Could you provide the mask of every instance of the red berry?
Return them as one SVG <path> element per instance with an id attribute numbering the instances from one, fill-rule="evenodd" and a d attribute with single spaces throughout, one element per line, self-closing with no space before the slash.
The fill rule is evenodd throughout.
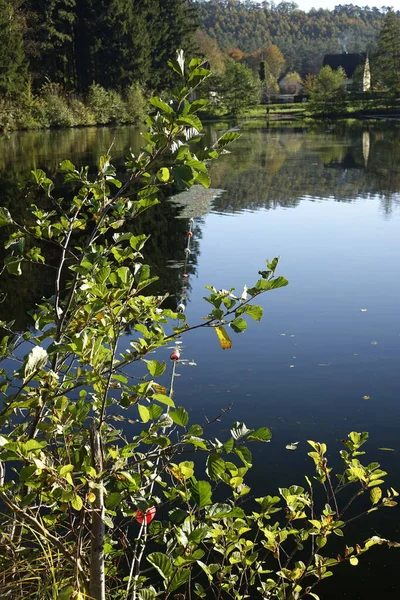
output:
<path id="1" fill-rule="evenodd" d="M 193 235 L 194 234 L 190 231 L 187 232 L 187 237 L 192 237 Z"/>
<path id="2" fill-rule="evenodd" d="M 176 349 L 171 353 L 170 358 L 172 360 L 179 360 L 180 356 L 180 354 L 179 350 Z"/>
<path id="3" fill-rule="evenodd" d="M 188 278 L 188 276 L 185 272 L 183 275 L 182 273 L 182 278 L 184 279 Z"/>
<path id="4" fill-rule="evenodd" d="M 146 518 L 146 524 L 148 524 L 152 521 L 155 516 L 156 512 L 156 508 L 154 507 L 150 507 L 152 508 L 147 509 L 145 515 L 142 511 L 138 509 L 135 516 L 136 520 L 139 524 L 142 524 Z"/>

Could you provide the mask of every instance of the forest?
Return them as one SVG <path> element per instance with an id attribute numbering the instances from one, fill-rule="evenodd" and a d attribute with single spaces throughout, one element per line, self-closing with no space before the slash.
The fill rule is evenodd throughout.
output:
<path id="1" fill-rule="evenodd" d="M 219 47 L 232 53 L 235 49 L 245 53 L 253 53 L 272 44 L 277 45 L 285 57 L 288 71 L 294 70 L 303 75 L 317 72 L 322 64 L 323 56 L 328 53 L 343 52 L 358 52 L 373 51 L 387 10 L 353 5 L 337 5 L 334 10 L 312 9 L 308 13 L 298 9 L 296 4 L 291 2 L 282 2 L 278 4 L 271 2 L 254 3 L 248 0 L 199 0 L 197 4 L 202 28 L 218 42 Z"/>

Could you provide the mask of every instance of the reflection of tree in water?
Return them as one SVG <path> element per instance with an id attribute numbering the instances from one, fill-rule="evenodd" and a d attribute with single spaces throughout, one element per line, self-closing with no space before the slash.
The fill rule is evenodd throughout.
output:
<path id="1" fill-rule="evenodd" d="M 97 130 L 68 130 L 64 132 L 44 132 L 15 136 L 11 141 L 11 150 L 8 156 L 5 151 L 4 140 L 0 141 L 0 205 L 7 207 L 16 219 L 26 218 L 28 208 L 33 201 L 42 208 L 50 209 L 49 199 L 32 191 L 28 194 L 31 168 L 40 168 L 53 176 L 61 160 L 68 157 L 78 166 L 88 164 L 93 172 L 99 157 L 109 148 L 115 134 L 116 140 L 112 151 L 116 158 L 115 164 L 119 165 L 118 176 L 124 180 L 123 162 L 130 146 L 138 147 L 137 129 L 124 127 L 120 137 L 115 131 L 105 128 Z M 136 220 L 125 225 L 125 231 L 150 234 L 150 238 L 145 247 L 145 259 L 159 279 L 148 291 L 157 294 L 169 294 L 172 299 L 167 302 L 171 308 L 176 308 L 176 298 L 181 298 L 182 284 L 182 270 L 167 268 L 168 264 L 184 259 L 183 250 L 186 243 L 188 219 L 178 219 L 181 209 L 164 198 L 159 205 L 144 213 Z M 18 277 L 2 273 L 0 291 L 4 299 L 0 306 L 0 320 L 9 320 L 11 313 L 16 321 L 16 328 L 22 330 L 34 323 L 28 314 L 43 297 L 51 297 L 54 289 L 54 269 L 31 264 L 23 264 L 23 276 Z M 196 226 L 194 234 L 189 264 L 187 271 L 189 275 L 195 273 L 201 235 L 200 227 Z M 57 265 L 58 249 L 44 242 L 43 246 L 47 264 Z M 0 232 L 0 263 L 6 254 L 4 243 L 11 231 L 4 227 Z M 58 185 L 54 195 L 62 195 L 67 201 L 72 190 Z M 60 143 L 56 148 L 56 152 L 52 152 L 52 145 L 59 138 Z"/>
<path id="2" fill-rule="evenodd" d="M 296 207 L 304 196 L 309 199 L 329 197 L 339 201 L 352 201 L 358 197 L 379 196 L 386 210 L 390 210 L 393 204 L 398 202 L 397 193 L 400 189 L 400 142 L 398 125 L 360 123 L 350 126 L 344 123 L 335 123 L 328 126 L 313 126 L 306 129 L 262 129 L 247 131 L 232 154 L 212 166 L 213 184 L 227 191 L 214 202 L 214 210 L 234 212 L 246 209 L 273 208 L 279 206 Z"/>

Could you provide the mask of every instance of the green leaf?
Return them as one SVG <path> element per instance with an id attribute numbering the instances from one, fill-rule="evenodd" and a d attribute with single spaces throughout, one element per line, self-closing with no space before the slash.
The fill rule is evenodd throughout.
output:
<path id="1" fill-rule="evenodd" d="M 207 463 L 207 474 L 211 480 L 218 480 L 221 474 L 225 473 L 225 461 L 218 455 L 213 453 L 208 456 Z"/>
<path id="2" fill-rule="evenodd" d="M 22 271 L 21 267 L 22 259 L 21 257 L 17 257 L 10 255 L 12 256 L 7 256 L 4 261 L 4 263 L 6 266 L 8 273 L 13 275 L 20 276 L 22 275 Z"/>
<path id="3" fill-rule="evenodd" d="M 118 492 L 113 492 L 106 496 L 106 507 L 111 510 L 116 508 L 121 502 L 122 497 L 120 493 Z"/>
<path id="4" fill-rule="evenodd" d="M 244 332 L 247 328 L 247 324 L 245 320 L 243 318 L 239 317 L 235 318 L 230 324 L 231 329 L 232 328 L 235 333 L 240 333 Z"/>
<path id="5" fill-rule="evenodd" d="M 179 588 L 185 583 L 187 582 L 190 576 L 191 572 L 189 568 L 185 568 L 187 569 L 180 569 L 176 571 L 172 578 L 172 579 L 169 584 L 168 589 L 171 591 L 177 590 Z"/>
<path id="6" fill-rule="evenodd" d="M 176 424 L 185 428 L 189 421 L 189 419 L 188 412 L 182 407 L 180 407 L 175 410 L 169 411 L 169 415 Z"/>
<path id="7" fill-rule="evenodd" d="M 197 183 L 201 184 L 204 188 L 208 189 L 210 187 L 211 183 L 211 179 L 209 175 L 205 173 L 199 172 L 196 177 L 196 183 Z"/>
<path id="8" fill-rule="evenodd" d="M 266 427 L 261 427 L 247 436 L 247 440 L 250 441 L 255 441 L 268 442 L 272 438 L 272 434 L 270 430 Z"/>
<path id="9" fill-rule="evenodd" d="M 60 163 L 59 170 L 62 172 L 73 172 L 75 171 L 75 167 L 71 161 L 69 160 L 65 160 Z"/>
<path id="10" fill-rule="evenodd" d="M 252 465 L 252 455 L 250 451 L 247 447 L 243 446 L 240 447 L 236 448 L 235 447 L 234 451 L 241 460 L 246 467 L 251 467 Z"/>
<path id="11" fill-rule="evenodd" d="M 139 414 L 143 422 L 143 423 L 147 423 L 150 420 L 151 416 L 150 411 L 148 407 L 140 404 L 138 404 L 138 408 Z"/>
<path id="12" fill-rule="evenodd" d="M 162 376 L 166 369 L 166 362 L 161 363 L 155 360 L 146 360 L 147 368 L 149 372 L 152 377 L 157 377 Z"/>
<path id="13" fill-rule="evenodd" d="M 161 167 L 157 173 L 157 177 L 159 180 L 160 181 L 164 183 L 169 181 L 170 177 L 170 172 L 168 168 L 166 167 Z"/>
<path id="14" fill-rule="evenodd" d="M 71 500 L 71 505 L 75 510 L 79 511 L 81 510 L 83 506 L 83 502 L 81 498 L 78 494 L 74 494 L 74 495 Z"/>
<path id="15" fill-rule="evenodd" d="M 168 115 L 172 115 L 174 113 L 173 108 L 161 100 L 160 98 L 156 97 L 151 97 L 149 101 L 152 105 Z"/>
<path id="16" fill-rule="evenodd" d="M 230 131 L 232 132 L 227 132 L 224 134 L 217 140 L 216 147 L 221 148 L 225 147 L 226 146 L 234 141 L 240 137 L 241 137 L 241 133 Z"/>
<path id="17" fill-rule="evenodd" d="M 382 489 L 379 487 L 374 487 L 370 489 L 370 499 L 373 505 L 377 504 L 381 499 L 382 497 Z"/>
<path id="18" fill-rule="evenodd" d="M 5 226 L 12 223 L 13 222 L 10 213 L 7 208 L 1 207 L 0 208 L 0 227 Z"/>
<path id="19" fill-rule="evenodd" d="M 192 496 L 199 509 L 201 509 L 208 505 L 212 503 L 212 489 L 210 483 L 206 481 L 197 481 L 192 485 L 191 490 Z"/>
<path id="20" fill-rule="evenodd" d="M 172 576 L 173 572 L 173 568 L 171 560 L 164 554 L 160 552 L 155 552 L 150 554 L 147 558 L 148 562 L 155 567 L 160 574 L 164 580 L 168 579 Z"/>
<path id="21" fill-rule="evenodd" d="M 261 320 L 263 316 L 263 309 L 261 306 L 257 305 L 246 305 L 242 307 L 241 307 L 236 311 L 236 315 L 239 315 L 244 313 L 248 315 L 253 319 L 257 321 Z"/>
<path id="22" fill-rule="evenodd" d="M 352 566 L 357 566 L 359 562 L 358 558 L 354 556 L 352 556 L 349 561 Z"/>
<path id="23" fill-rule="evenodd" d="M 143 589 L 139 591 L 138 596 L 139 600 L 155 600 L 156 598 L 156 591 L 152 588 L 146 588 L 148 589 Z"/>
<path id="24" fill-rule="evenodd" d="M 157 401 L 161 403 L 171 407 L 175 407 L 174 401 L 168 396 L 167 396 L 164 394 L 157 393 L 152 395 L 152 399 Z"/>
<path id="25" fill-rule="evenodd" d="M 69 464 L 62 466 L 59 471 L 60 477 L 65 477 L 66 474 L 71 472 L 74 470 L 74 466 L 72 464 Z"/>

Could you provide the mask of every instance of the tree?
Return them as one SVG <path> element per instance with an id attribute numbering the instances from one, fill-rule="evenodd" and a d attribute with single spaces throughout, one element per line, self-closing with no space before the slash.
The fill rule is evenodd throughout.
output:
<path id="1" fill-rule="evenodd" d="M 315 79 L 314 85 L 310 94 L 310 106 L 313 111 L 319 113 L 337 113 L 344 109 L 346 75 L 342 68 L 333 71 L 329 65 L 325 65 L 320 71 L 318 75 Z"/>
<path id="2" fill-rule="evenodd" d="M 300 90 L 303 83 L 301 76 L 296 72 L 293 71 L 286 74 L 281 84 L 281 86 L 286 93 L 291 94 L 298 94 Z"/>
<path id="3" fill-rule="evenodd" d="M 222 75 L 225 70 L 225 65 L 227 57 L 220 49 L 215 39 L 211 38 L 207 33 L 199 29 L 197 29 L 194 35 L 193 43 L 195 52 L 206 58 L 210 65 L 211 71 L 216 75 Z"/>
<path id="4" fill-rule="evenodd" d="M 234 62 L 232 59 L 226 62 L 226 70 L 221 82 L 221 92 L 222 101 L 231 115 L 237 116 L 245 110 L 253 105 L 257 104 L 259 97 L 259 87 L 256 82 L 255 76 L 251 70 L 244 64 Z"/>
<path id="5" fill-rule="evenodd" d="M 308 73 L 305 77 L 303 81 L 303 85 L 305 93 L 309 96 L 313 90 L 315 85 L 316 75 Z"/>
<path id="6" fill-rule="evenodd" d="M 0 94 L 13 94 L 21 91 L 27 74 L 27 64 L 23 46 L 23 40 L 21 26 L 14 4 L 11 0 L 0 0 Z"/>
<path id="7" fill-rule="evenodd" d="M 22 6 L 27 19 L 26 36 L 25 42 L 27 47 L 31 74 L 38 85 L 43 84 L 46 79 L 68 86 L 75 86 L 74 43 L 74 25 L 76 17 L 75 7 L 77 0 L 22 0 Z"/>
<path id="8" fill-rule="evenodd" d="M 269 45 L 264 52 L 265 56 L 265 60 L 268 66 L 269 72 L 271 73 L 275 80 L 278 80 L 284 69 L 285 65 L 285 59 L 280 49 L 275 45 Z"/>
<path id="9" fill-rule="evenodd" d="M 391 91 L 400 91 L 400 16 L 390 10 L 386 15 L 382 29 L 379 35 L 378 42 L 377 53 L 375 59 L 375 68 L 376 78 L 381 85 Z"/>
<path id="10" fill-rule="evenodd" d="M 259 65 L 259 78 L 262 83 L 265 81 L 266 77 L 266 68 L 265 61 L 261 61 Z"/>

